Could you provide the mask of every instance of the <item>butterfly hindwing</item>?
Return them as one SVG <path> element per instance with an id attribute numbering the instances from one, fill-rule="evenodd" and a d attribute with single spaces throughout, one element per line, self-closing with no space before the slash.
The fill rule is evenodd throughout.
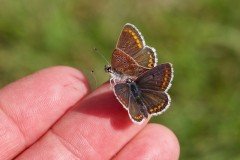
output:
<path id="1" fill-rule="evenodd" d="M 120 102 L 124 107 L 124 108 L 128 110 L 128 113 L 131 120 L 135 123 L 140 123 L 144 120 L 143 119 L 148 117 L 148 112 L 141 100 L 134 96 L 135 95 L 133 89 L 132 91 L 131 85 L 132 85 L 136 84 L 133 82 L 129 83 L 120 83 L 115 85 L 114 87 L 114 91 L 115 95 Z"/>
<path id="2" fill-rule="evenodd" d="M 123 106 L 126 110 L 127 109 L 129 102 L 129 98 L 130 94 L 129 85 L 128 87 L 127 83 L 118 83 L 120 84 L 116 84 L 114 87 L 114 93 L 117 98 Z"/>
<path id="3" fill-rule="evenodd" d="M 166 92 L 157 91 L 147 90 L 141 89 L 142 94 L 141 97 L 142 102 L 143 102 L 147 109 L 148 113 L 152 115 L 156 115 L 160 114 L 167 109 L 170 104 L 171 100 L 169 96 Z"/>
<path id="4" fill-rule="evenodd" d="M 157 62 L 156 52 L 155 49 L 147 46 L 145 47 L 137 53 L 134 56 L 133 54 L 133 58 L 138 64 L 147 68 L 150 69 L 156 66 Z"/>
<path id="5" fill-rule="evenodd" d="M 145 113 L 141 110 L 143 106 L 142 105 L 137 103 L 137 102 L 131 94 L 130 96 L 130 100 L 128 105 L 128 109 L 129 115 L 132 121 L 136 123 L 140 123 L 145 118 L 144 114 Z"/>

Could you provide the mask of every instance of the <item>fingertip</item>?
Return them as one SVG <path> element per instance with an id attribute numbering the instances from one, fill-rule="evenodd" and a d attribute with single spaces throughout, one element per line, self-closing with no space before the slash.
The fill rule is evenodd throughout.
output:
<path id="1" fill-rule="evenodd" d="M 151 123 L 146 126 L 146 132 L 150 132 L 148 134 L 153 136 L 154 138 L 155 136 L 155 140 L 158 141 L 159 145 L 161 145 L 161 150 L 159 150 L 159 156 L 163 159 L 175 160 L 179 159 L 180 151 L 180 145 L 178 140 L 175 134 L 168 128 L 164 126 L 159 124 L 155 124 Z"/>
<path id="2" fill-rule="evenodd" d="M 145 128 L 128 143 L 114 158 L 117 159 L 157 159 L 172 160 L 176 160 L 179 158 L 179 154 L 180 150 L 179 143 L 176 137 L 173 132 L 169 129 L 161 125 L 157 124 L 148 124 Z"/>
<path id="3" fill-rule="evenodd" d="M 40 78 L 45 79 L 45 77 L 49 78 L 51 83 L 51 79 L 50 78 L 54 79 L 55 82 L 60 82 L 67 86 L 69 84 L 66 82 L 77 82 L 74 84 L 79 85 L 78 87 L 82 92 L 87 93 L 89 92 L 89 88 L 90 88 L 88 81 L 84 75 L 81 71 L 71 67 L 67 66 L 53 66 L 39 71 L 27 77 L 34 77 L 40 75 L 39 79 Z"/>
<path id="4" fill-rule="evenodd" d="M 65 66 L 52 66 L 54 67 L 49 67 L 38 71 L 15 81 L 1 88 L 0 92 L 7 90 L 7 91 L 15 89 L 19 90 L 20 86 L 22 90 L 25 89 L 30 89 L 35 86 L 40 85 L 43 83 L 42 87 L 47 88 L 50 86 L 57 85 L 64 85 L 66 86 L 71 83 L 75 82 L 76 86 L 84 93 L 88 93 L 89 91 L 89 84 L 86 78 L 82 72 L 81 71 L 71 67 Z"/>

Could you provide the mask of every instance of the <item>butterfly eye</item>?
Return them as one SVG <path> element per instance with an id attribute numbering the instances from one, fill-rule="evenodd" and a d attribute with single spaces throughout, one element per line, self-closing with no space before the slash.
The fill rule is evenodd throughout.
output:
<path id="1" fill-rule="evenodd" d="M 110 65 L 105 65 L 104 70 L 106 73 L 111 73 L 112 71 L 112 69 Z"/>
<path id="2" fill-rule="evenodd" d="M 127 84 L 132 83 L 132 80 L 128 78 L 126 81 Z"/>

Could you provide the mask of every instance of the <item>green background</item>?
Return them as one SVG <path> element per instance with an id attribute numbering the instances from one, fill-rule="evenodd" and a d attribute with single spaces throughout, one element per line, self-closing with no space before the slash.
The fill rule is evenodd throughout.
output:
<path id="1" fill-rule="evenodd" d="M 216 159 L 220 160 L 231 159 L 240 159 L 240 108 L 240 71 L 240 21 L 239 0 L 208 0 L 196 1 L 184 0 L 180 1 L 174 0 L 149 0 L 127 1 L 113 0 L 109 1 L 97 0 L 88 1 L 78 0 L 24 0 L 18 1 L 0 0 L 0 87 L 29 74 L 49 66 L 62 65 L 72 66 L 83 71 L 90 81 L 93 89 L 108 80 L 109 76 L 104 72 L 103 67 L 107 63 L 98 53 L 102 54 L 109 60 L 123 25 L 128 22 L 137 26 L 144 36 L 147 44 L 157 49 L 159 63 L 169 62 L 173 64 L 175 73 L 172 87 L 169 92 L 172 98 L 172 103 L 168 111 L 160 116 L 152 118 L 153 122 L 161 123 L 173 130 L 179 139 L 181 147 L 181 159 Z"/>

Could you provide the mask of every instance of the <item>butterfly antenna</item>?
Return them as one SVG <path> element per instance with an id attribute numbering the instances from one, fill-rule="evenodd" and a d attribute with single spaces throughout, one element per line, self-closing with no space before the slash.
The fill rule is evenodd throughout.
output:
<path id="1" fill-rule="evenodd" d="M 97 86 L 97 80 L 94 74 L 94 69 L 93 71 L 92 69 L 91 74 L 95 82 L 95 84 L 94 88 L 98 87 Z"/>
<path id="2" fill-rule="evenodd" d="M 94 51 L 104 59 L 107 63 L 107 64 L 111 64 L 109 62 L 104 55 L 99 52 L 97 48 L 94 48 Z"/>

